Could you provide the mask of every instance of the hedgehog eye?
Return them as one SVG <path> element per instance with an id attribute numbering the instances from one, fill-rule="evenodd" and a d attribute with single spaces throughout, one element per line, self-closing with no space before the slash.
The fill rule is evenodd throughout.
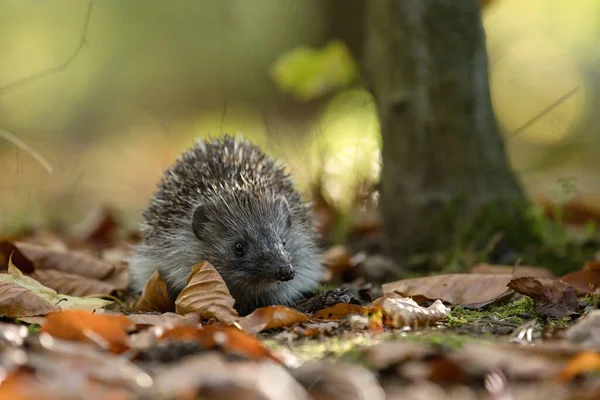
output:
<path id="1" fill-rule="evenodd" d="M 243 243 L 239 242 L 237 242 L 234 247 L 235 254 L 238 256 L 242 256 L 245 252 L 245 247 Z"/>
<path id="2" fill-rule="evenodd" d="M 286 239 L 282 239 L 282 244 L 285 248 L 286 243 Z"/>

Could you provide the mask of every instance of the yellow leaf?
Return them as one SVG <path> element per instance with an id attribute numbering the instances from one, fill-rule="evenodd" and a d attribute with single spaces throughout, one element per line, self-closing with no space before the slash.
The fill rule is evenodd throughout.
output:
<path id="1" fill-rule="evenodd" d="M 59 294 L 55 291 L 43 285 L 34 279 L 25 275 L 9 260 L 8 270 L 8 274 L 0 274 L 0 282 L 3 282 L 17 285 L 30 291 L 34 294 L 38 296 L 61 309 L 69 309 L 94 310 L 113 303 L 112 301 L 95 298 L 82 298 Z"/>

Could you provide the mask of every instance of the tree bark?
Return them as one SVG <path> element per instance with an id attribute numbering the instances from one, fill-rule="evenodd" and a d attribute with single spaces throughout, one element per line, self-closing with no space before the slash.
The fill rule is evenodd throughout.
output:
<path id="1" fill-rule="evenodd" d="M 367 3 L 367 44 L 365 48 L 365 77 L 377 103 L 383 141 L 380 204 L 388 252 L 396 261 L 402 262 L 411 254 L 433 251 L 451 243 L 453 234 L 461 221 L 474 218 L 484 209 L 509 213 L 514 212 L 513 203 L 526 203 L 523 191 L 508 163 L 503 142 L 492 107 L 489 90 L 486 47 L 479 0 L 372 0 Z M 450 220 L 444 219 L 449 205 L 457 207 Z"/>

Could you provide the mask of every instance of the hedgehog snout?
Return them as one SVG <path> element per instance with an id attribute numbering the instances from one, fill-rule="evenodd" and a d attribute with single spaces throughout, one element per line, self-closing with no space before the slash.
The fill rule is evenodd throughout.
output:
<path id="1" fill-rule="evenodd" d="M 288 281 L 292 280 L 295 276 L 295 272 L 291 264 L 284 264 L 280 266 L 279 266 L 276 273 L 276 279 L 281 282 Z"/>

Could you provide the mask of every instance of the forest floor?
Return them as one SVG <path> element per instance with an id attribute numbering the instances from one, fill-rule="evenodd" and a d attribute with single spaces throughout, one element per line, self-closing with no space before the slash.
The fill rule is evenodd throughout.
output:
<path id="1" fill-rule="evenodd" d="M 418 277 L 393 278 L 394 263 L 384 256 L 351 250 L 343 245 L 329 246 L 324 255 L 328 268 L 322 292 L 292 308 L 276 305 L 257 309 L 249 315 L 239 316 L 223 280 L 209 263 L 202 262 L 193 267 L 187 285 L 174 302 L 166 295 L 166 283 L 155 273 L 141 294 L 130 293 L 126 260 L 138 235 L 122 233 L 113 215 L 103 210 L 82 225 L 75 236 L 33 229 L 0 239 L 0 339 L 1 352 L 0 399 L 428 399 L 432 398 L 491 399 L 600 399 L 600 291 L 600 260 L 592 256 L 576 270 L 562 275 L 543 267 L 478 263 L 462 273 L 441 271 Z"/>

